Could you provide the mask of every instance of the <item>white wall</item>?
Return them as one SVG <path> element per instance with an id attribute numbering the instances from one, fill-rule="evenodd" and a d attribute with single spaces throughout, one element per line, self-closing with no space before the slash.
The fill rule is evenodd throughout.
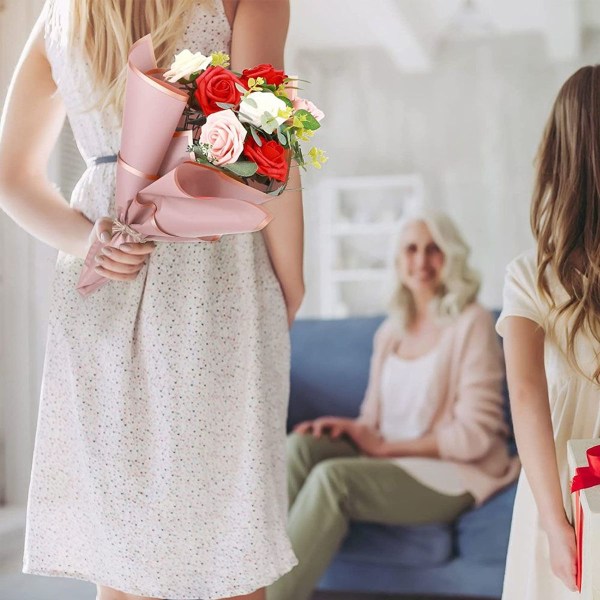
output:
<path id="1" fill-rule="evenodd" d="M 419 173 L 424 177 L 429 203 L 447 210 L 459 224 L 473 250 L 473 264 L 483 273 L 482 302 L 489 307 L 499 307 L 502 299 L 502 280 L 505 266 L 510 259 L 533 244 L 529 226 L 529 207 L 533 176 L 533 160 L 547 115 L 561 82 L 578 66 L 598 60 L 599 34 L 588 32 L 583 38 L 583 53 L 577 58 L 559 62 L 553 57 L 544 23 L 534 29 L 534 12 L 526 13 L 531 20 L 526 31 L 509 32 L 507 18 L 494 36 L 482 39 L 438 41 L 431 52 L 431 69 L 409 73 L 377 39 L 371 39 L 372 46 L 338 49 L 321 38 L 315 49 L 311 39 L 311 19 L 330 19 L 318 29 L 335 31 L 335 16 L 325 12 L 315 13 L 316 1 L 293 4 L 296 13 L 287 60 L 288 70 L 312 81 L 305 91 L 327 114 L 315 142 L 329 152 L 330 160 L 322 172 L 305 177 L 308 293 L 302 312 L 304 316 L 318 314 L 318 279 L 319 250 L 316 241 L 319 178 L 326 176 Z M 366 23 L 373 5 L 359 0 L 345 0 L 349 12 Z"/>

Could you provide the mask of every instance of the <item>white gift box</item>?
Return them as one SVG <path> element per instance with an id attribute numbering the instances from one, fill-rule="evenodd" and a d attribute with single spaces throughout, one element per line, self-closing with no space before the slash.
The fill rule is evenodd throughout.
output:
<path id="1" fill-rule="evenodd" d="M 582 600 L 600 600 L 600 485 L 580 490 L 579 495 L 579 501 L 581 506 L 582 524 L 581 548 L 582 552 L 581 596 Z M 589 467 L 588 458 L 585 452 L 591 447 L 600 445 L 600 439 L 569 440 L 567 449 L 570 477 L 574 477 L 576 467 Z M 578 510 L 577 501 L 577 494 L 573 492 L 572 496 L 574 520 Z"/>

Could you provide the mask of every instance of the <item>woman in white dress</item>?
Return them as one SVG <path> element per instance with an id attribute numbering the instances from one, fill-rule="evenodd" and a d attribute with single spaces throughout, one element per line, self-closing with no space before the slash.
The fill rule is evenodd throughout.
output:
<path id="1" fill-rule="evenodd" d="M 576 545 L 573 527 L 566 442 L 572 438 L 596 438 L 600 433 L 600 260 L 600 66 L 588 66 L 579 70 L 562 86 L 552 110 L 538 151 L 536 181 L 531 210 L 532 229 L 537 243 L 537 251 L 521 255 L 508 266 L 505 284 L 503 311 L 496 327 L 503 336 L 515 434 L 524 470 L 520 478 L 514 509 L 503 596 L 503 600 L 570 600 L 580 597 L 576 590 Z"/>
<path id="2" fill-rule="evenodd" d="M 230 52 L 234 71 L 269 62 L 281 69 L 289 15 L 288 0 L 164 0 L 101 2 L 94 0 L 47 0 L 16 70 L 5 107 L 0 143 L 0 195 L 2 208 L 28 232 L 59 250 L 52 292 L 46 357 L 29 495 L 23 572 L 79 578 L 97 583 L 99 600 L 158 598 L 196 599 L 263 598 L 265 587 L 296 564 L 285 529 L 287 507 L 284 456 L 289 367 L 289 327 L 303 296 L 301 194 L 294 190 L 268 204 L 275 218 L 262 233 L 227 236 L 214 243 L 131 245 L 99 258 L 98 270 L 112 281 L 85 300 L 75 288 L 88 248 L 95 239 L 110 236 L 110 216 L 114 216 L 115 160 L 119 147 L 124 67 L 129 46 L 139 37 L 152 32 L 160 65 L 168 67 L 175 53 L 187 48 L 195 52 Z M 45 177 L 46 167 L 66 115 L 88 166 L 68 203 Z M 290 189 L 300 189 L 297 168 L 290 180 Z"/>

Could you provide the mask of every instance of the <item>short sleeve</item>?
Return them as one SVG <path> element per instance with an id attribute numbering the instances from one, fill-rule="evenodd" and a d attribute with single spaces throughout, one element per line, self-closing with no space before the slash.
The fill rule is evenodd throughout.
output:
<path id="1" fill-rule="evenodd" d="M 537 266 L 534 252 L 529 252 L 519 256 L 510 263 L 506 270 L 503 293 L 503 304 L 502 311 L 496 323 L 496 330 L 502 337 L 504 320 L 508 317 L 515 316 L 527 318 L 537 323 L 540 327 L 544 327 L 544 315 L 537 287 Z"/>

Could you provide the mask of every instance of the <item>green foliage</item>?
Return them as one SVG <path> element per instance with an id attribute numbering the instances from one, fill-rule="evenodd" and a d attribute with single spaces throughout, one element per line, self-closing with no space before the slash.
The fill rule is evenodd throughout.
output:
<path id="1" fill-rule="evenodd" d="M 296 111 L 295 116 L 302 122 L 303 128 L 314 131 L 320 128 L 320 124 L 314 117 L 311 113 L 304 109 Z"/>
<path id="2" fill-rule="evenodd" d="M 257 172 L 258 166 L 257 164 L 251 161 L 238 161 L 238 162 L 226 165 L 222 165 L 225 169 L 241 177 L 251 177 Z"/>
<path id="3" fill-rule="evenodd" d="M 251 126 L 250 129 L 251 134 L 256 144 L 260 147 L 262 146 L 262 141 L 259 136 L 255 128 Z"/>

